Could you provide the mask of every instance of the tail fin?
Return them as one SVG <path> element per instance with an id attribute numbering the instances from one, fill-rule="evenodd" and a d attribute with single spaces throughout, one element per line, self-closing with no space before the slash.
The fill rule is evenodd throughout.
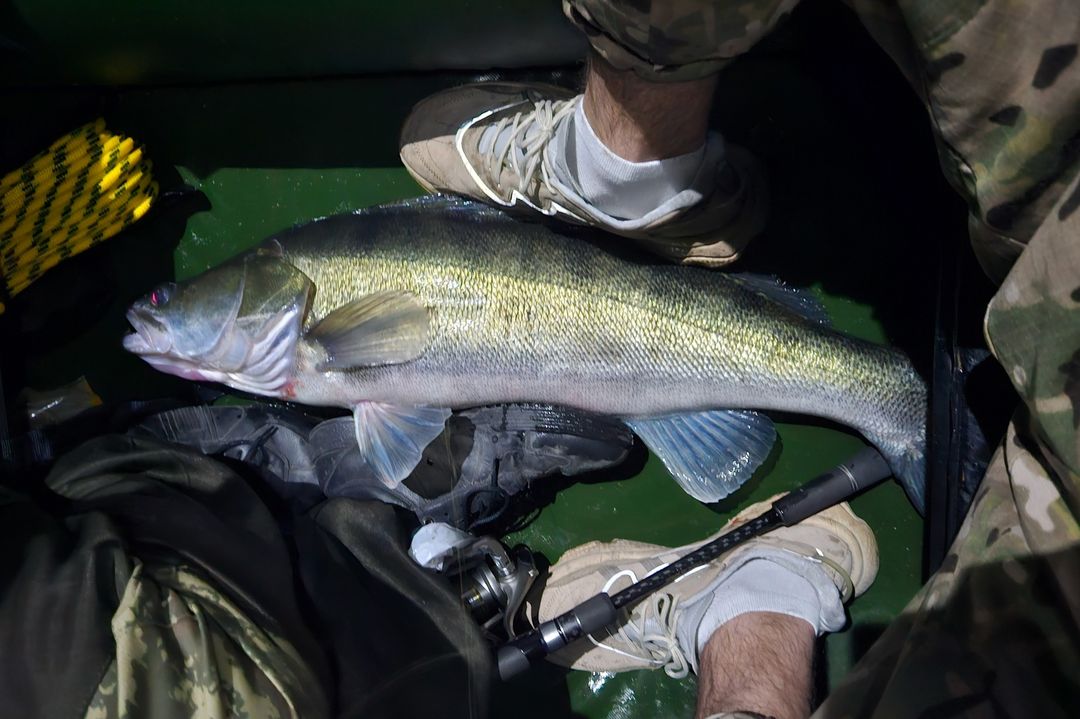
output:
<path id="1" fill-rule="evenodd" d="M 920 412 L 917 408 L 926 407 L 925 394 L 911 398 L 906 402 L 897 402 L 890 407 L 901 414 L 891 416 L 892 422 L 879 422 L 873 427 L 861 426 L 860 431 L 867 440 L 872 443 L 887 461 L 895 478 L 903 488 L 911 503 L 920 515 L 925 515 L 928 471 L 927 460 L 927 419 L 924 411 Z M 922 389 L 921 385 L 914 385 L 913 389 L 917 392 Z"/>
<path id="2" fill-rule="evenodd" d="M 903 488 L 909 499 L 920 515 L 925 515 L 926 489 L 926 479 L 927 475 L 925 443 L 925 439 L 920 446 L 908 446 L 898 451 L 888 451 L 888 446 L 878 445 L 878 449 L 884 455 L 893 471 L 896 478 Z"/>

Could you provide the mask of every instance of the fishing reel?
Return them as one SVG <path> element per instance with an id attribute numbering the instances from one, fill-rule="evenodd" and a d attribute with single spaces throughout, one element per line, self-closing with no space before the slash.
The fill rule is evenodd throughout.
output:
<path id="1" fill-rule="evenodd" d="M 444 573 L 460 593 L 462 603 L 478 623 L 489 640 L 496 642 L 515 637 L 514 622 L 524 604 L 525 598 L 539 574 L 533 553 L 524 545 L 517 545 L 511 549 L 493 537 L 483 536 L 458 549 L 444 567 Z"/>

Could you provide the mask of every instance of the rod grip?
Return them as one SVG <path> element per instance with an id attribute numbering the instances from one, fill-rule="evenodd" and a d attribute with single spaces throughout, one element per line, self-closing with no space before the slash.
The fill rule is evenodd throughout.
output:
<path id="1" fill-rule="evenodd" d="M 777 511 L 784 526 L 791 526 L 833 505 L 850 498 L 855 494 L 893 475 L 888 464 L 879 452 L 871 447 L 866 447 L 847 461 L 799 487 L 773 503 L 773 508 Z"/>
<path id="2" fill-rule="evenodd" d="M 614 623 L 618 613 L 608 594 L 600 593 L 565 613 L 542 623 L 535 629 L 501 646 L 497 653 L 498 670 L 501 678 L 506 680 L 528 669 L 532 662 L 538 660 L 580 638 Z"/>

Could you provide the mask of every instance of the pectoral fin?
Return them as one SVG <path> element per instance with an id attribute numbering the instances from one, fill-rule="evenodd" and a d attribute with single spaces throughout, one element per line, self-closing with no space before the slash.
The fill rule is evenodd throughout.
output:
<path id="1" fill-rule="evenodd" d="M 341 306 L 329 313 L 309 331 L 307 337 L 322 346 L 326 352 L 326 359 L 318 366 L 319 370 L 345 370 L 353 368 L 401 363 L 415 359 L 427 349 L 430 326 L 429 311 L 414 294 L 402 291 L 387 291 L 368 295 Z"/>
<path id="2" fill-rule="evenodd" d="M 446 419 L 452 414 L 450 409 L 432 407 L 400 406 L 377 402 L 364 402 L 354 407 L 355 433 L 360 452 L 379 480 L 392 489 L 407 477 L 420 461 L 424 448 L 442 432 Z"/>
<path id="3" fill-rule="evenodd" d="M 699 413 L 671 415 L 654 418 L 626 420 L 627 424 L 660 459 L 679 485 L 694 498 L 707 503 L 718 501 L 733 492 L 750 478 L 755 470 L 766 458 L 775 440 L 775 428 L 767 417 L 753 412 L 729 410 L 718 410 Z"/>

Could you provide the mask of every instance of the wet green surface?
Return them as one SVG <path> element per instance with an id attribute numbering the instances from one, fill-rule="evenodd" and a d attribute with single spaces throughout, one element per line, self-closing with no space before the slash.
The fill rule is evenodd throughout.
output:
<path id="1" fill-rule="evenodd" d="M 41 123 L 19 130 L 38 146 L 85 118 L 103 113 L 111 125 L 144 141 L 165 191 L 193 187 L 204 197 L 172 195 L 134 229 L 78 259 L 26 301 L 46 305 L 59 286 L 91 282 L 108 289 L 94 307 L 83 307 L 84 320 L 63 322 L 68 306 L 27 344 L 21 384 L 52 386 L 84 374 L 106 400 L 156 396 L 181 391 L 180 381 L 157 374 L 120 350 L 126 304 L 165 278 L 191 276 L 292 223 L 420 193 L 396 159 L 397 128 L 412 104 L 433 90 L 468 79 L 462 75 L 417 76 L 140 89 L 106 93 L 87 91 L 9 94 L 7 98 Z M 942 201 L 933 153 L 920 111 L 909 96 L 890 94 L 902 85 L 898 75 L 866 80 L 871 70 L 848 68 L 843 51 L 805 62 L 810 40 L 791 37 L 731 68 L 722 81 L 715 121 L 727 136 L 746 145 L 766 161 L 773 189 L 772 218 L 766 232 L 747 256 L 743 269 L 774 273 L 820 294 L 838 328 L 870 340 L 898 344 L 919 359 L 928 337 L 931 270 L 911 247 L 934 245 L 963 224 L 963 208 L 955 207 L 956 228 L 935 226 L 926 219 Z M 781 440 L 771 468 L 719 508 L 704 507 L 682 493 L 654 459 L 632 479 L 575 485 L 559 493 L 532 524 L 515 536 L 554 561 L 565 549 L 588 540 L 623 537 L 669 545 L 696 541 L 716 531 L 737 509 L 800 483 L 843 460 L 863 444 L 859 438 L 837 427 L 785 419 L 777 425 Z M 880 542 L 882 571 L 872 589 L 851 607 L 852 627 L 826 639 L 820 688 L 836 682 L 921 585 L 922 524 L 895 483 L 887 483 L 854 501 L 855 510 L 872 525 Z M 565 673 L 549 668 L 499 694 L 496 716 L 692 716 L 694 681 L 674 681 L 661 673 L 637 672 L 618 676 Z M 850 82 L 870 83 L 848 95 L 835 88 Z M 936 177 L 933 181 L 913 187 L 904 177 Z"/>

